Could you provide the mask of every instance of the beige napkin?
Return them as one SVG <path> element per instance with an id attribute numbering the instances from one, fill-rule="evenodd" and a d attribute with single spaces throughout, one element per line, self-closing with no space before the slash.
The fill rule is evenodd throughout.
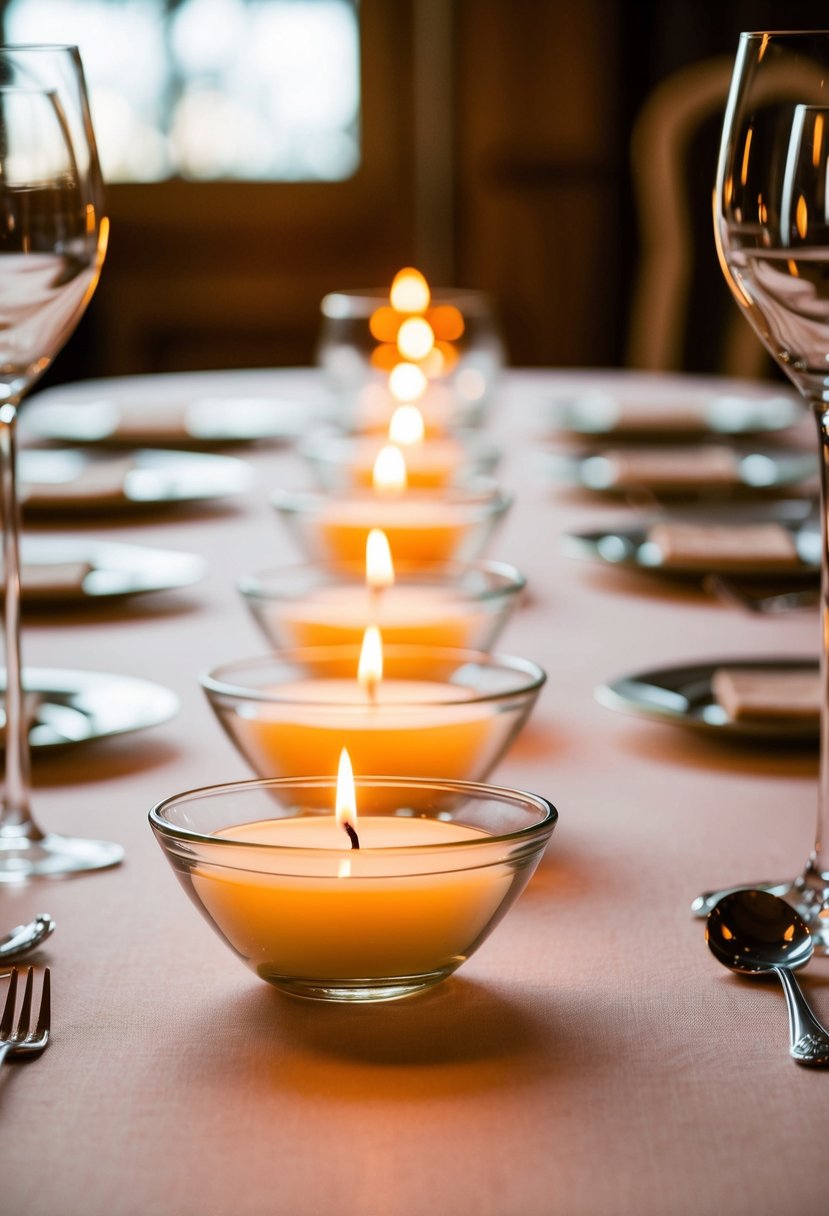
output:
<path id="1" fill-rule="evenodd" d="M 739 481 L 739 464 L 734 452 L 723 446 L 708 445 L 697 447 L 607 450 L 603 454 L 610 464 L 612 473 L 612 484 L 618 488 L 632 488 L 638 486 L 662 486 L 731 485 Z"/>
<path id="2" fill-rule="evenodd" d="M 675 566 L 705 570 L 714 565 L 726 564 L 730 567 L 750 566 L 753 570 L 760 567 L 776 569 L 800 565 L 793 535 L 779 523 L 772 523 L 740 526 L 720 525 L 700 525 L 688 523 L 657 523 L 648 530 L 648 539 L 660 549 L 663 567 Z"/>
<path id="3" fill-rule="evenodd" d="M 614 428 L 620 432 L 629 431 L 687 432 L 702 431 L 706 428 L 707 420 L 706 407 L 703 403 L 675 402 L 660 400 L 651 402 L 643 401 L 619 401 L 615 403 L 614 416 Z"/>
<path id="4" fill-rule="evenodd" d="M 117 424 L 110 437 L 131 441 L 140 442 L 144 439 L 166 438 L 175 439 L 183 439 L 192 438 L 187 426 L 187 405 L 170 402 L 156 403 L 144 403 L 133 402 L 119 404 Z"/>
<path id="5" fill-rule="evenodd" d="M 785 718 L 800 721 L 818 720 L 820 710 L 820 680 L 817 670 L 795 670 L 719 668 L 712 675 L 711 686 L 715 698 L 732 720 Z"/>
<path id="6" fill-rule="evenodd" d="M 79 593 L 82 589 L 83 581 L 93 569 L 92 564 L 83 561 L 69 562 L 60 563 L 24 564 L 21 569 L 22 590 L 24 597 L 33 595 L 39 598 L 59 598 L 71 593 Z"/>
<path id="7" fill-rule="evenodd" d="M 51 503 L 108 500 L 121 500 L 124 496 L 125 478 L 133 467 L 133 462 L 128 456 L 118 460 L 94 461 L 83 467 L 78 476 L 69 481 L 39 482 L 25 482 L 21 488 L 21 501 L 25 503 Z"/>

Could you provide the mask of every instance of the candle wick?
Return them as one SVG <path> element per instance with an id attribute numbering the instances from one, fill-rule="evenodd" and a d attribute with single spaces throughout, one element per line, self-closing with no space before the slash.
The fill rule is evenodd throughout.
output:
<path id="1" fill-rule="evenodd" d="M 359 849 L 360 847 L 358 835 L 352 825 L 346 822 L 343 825 L 345 831 L 349 838 L 352 849 Z"/>

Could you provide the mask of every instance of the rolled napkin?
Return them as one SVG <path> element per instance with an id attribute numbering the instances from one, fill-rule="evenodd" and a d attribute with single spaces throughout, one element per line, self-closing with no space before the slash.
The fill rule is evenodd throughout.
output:
<path id="1" fill-rule="evenodd" d="M 130 457 L 116 460 L 91 461 L 82 468 L 77 476 L 69 480 L 59 480 L 44 482 L 24 482 L 21 487 L 20 501 L 27 505 L 53 504 L 91 501 L 122 500 L 125 496 L 125 479 L 134 466 Z"/>
<path id="2" fill-rule="evenodd" d="M 637 487 L 688 487 L 714 485 L 722 486 L 735 485 L 740 482 L 738 457 L 729 447 L 716 445 L 706 445 L 697 447 L 605 450 L 603 457 L 608 463 L 610 485 L 618 489 L 631 489 Z"/>
<path id="3" fill-rule="evenodd" d="M 647 539 L 660 550 L 662 567 L 707 570 L 725 565 L 731 568 L 747 567 L 773 570 L 801 565 L 794 537 L 785 527 L 776 522 L 748 525 L 701 525 L 690 523 L 660 523 L 650 526 Z"/>
<path id="4" fill-rule="evenodd" d="M 714 671 L 711 681 L 711 688 L 715 699 L 733 721 L 764 719 L 788 719 L 796 721 L 817 721 L 820 713 L 821 689 L 817 668 L 798 669 L 732 668 L 723 667 Z"/>

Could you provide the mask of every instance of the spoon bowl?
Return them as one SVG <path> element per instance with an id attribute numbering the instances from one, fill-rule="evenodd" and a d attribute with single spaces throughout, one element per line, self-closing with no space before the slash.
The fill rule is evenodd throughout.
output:
<path id="1" fill-rule="evenodd" d="M 16 959 L 37 948 L 55 929 L 55 923 L 50 914 L 39 914 L 33 921 L 16 926 L 6 934 L 0 937 L 0 962 L 10 961 Z"/>
<path id="2" fill-rule="evenodd" d="M 707 920 L 706 939 L 711 951 L 722 964 L 741 974 L 768 973 L 781 965 L 794 970 L 804 967 L 813 955 L 813 943 L 808 927 L 793 906 L 771 893 L 757 889 L 746 889 L 732 892 L 717 903 Z"/>
<path id="3" fill-rule="evenodd" d="M 776 974 L 781 981 L 787 1001 L 790 1029 L 790 1053 L 797 1063 L 813 1066 L 829 1066 L 829 1034 L 811 1010 L 794 975 L 795 970 L 804 966 L 813 954 L 813 943 L 808 927 L 795 909 L 783 899 L 765 890 L 745 889 L 730 892 L 718 901 L 708 916 L 706 924 L 706 941 L 715 959 L 731 970 L 744 975 Z"/>

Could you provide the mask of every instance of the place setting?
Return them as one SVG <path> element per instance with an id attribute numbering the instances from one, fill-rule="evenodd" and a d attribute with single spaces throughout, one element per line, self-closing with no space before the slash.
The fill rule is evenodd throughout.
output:
<path id="1" fill-rule="evenodd" d="M 324 404 L 287 395 L 281 380 L 264 370 L 258 372 L 188 373 L 185 389 L 179 378 L 161 374 L 104 378 L 56 386 L 36 393 L 25 414 L 21 430 L 28 440 L 106 448 L 188 448 L 209 449 L 252 444 L 291 444 L 315 426 L 324 415 Z"/>

